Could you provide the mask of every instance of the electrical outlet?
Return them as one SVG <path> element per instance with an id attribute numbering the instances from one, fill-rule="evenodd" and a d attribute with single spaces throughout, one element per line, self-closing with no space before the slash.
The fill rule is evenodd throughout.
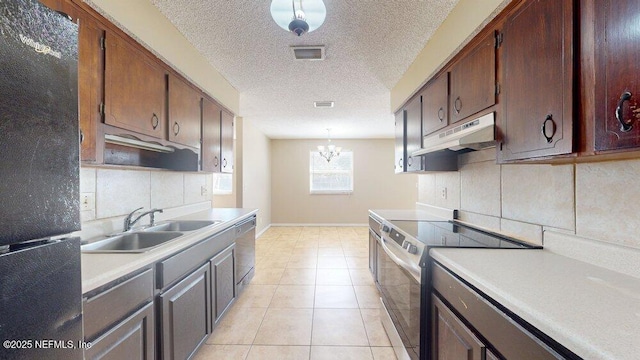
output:
<path id="1" fill-rule="evenodd" d="M 447 198 L 447 187 L 441 187 L 440 190 L 440 196 L 441 198 L 446 200 Z"/>
<path id="2" fill-rule="evenodd" d="M 95 208 L 95 194 L 93 193 L 81 193 L 80 196 L 80 210 L 83 211 L 87 211 L 94 210 Z"/>

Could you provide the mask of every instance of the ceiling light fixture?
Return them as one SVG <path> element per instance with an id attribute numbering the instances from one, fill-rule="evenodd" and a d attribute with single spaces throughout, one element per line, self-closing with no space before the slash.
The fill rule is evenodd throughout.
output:
<path id="1" fill-rule="evenodd" d="M 272 0 L 270 11 L 275 22 L 282 28 L 292 32 L 299 36 L 303 35 L 307 32 L 312 32 L 322 25 L 326 17 L 326 8 L 322 0 L 304 0 L 304 9 L 302 4 L 303 0 Z"/>
<path id="2" fill-rule="evenodd" d="M 339 156 L 342 149 L 341 147 L 337 147 L 331 143 L 330 133 L 330 129 L 327 129 L 328 135 L 328 143 L 326 147 L 323 145 L 317 146 L 318 151 L 320 156 L 322 156 L 328 162 L 330 162 L 332 158 Z"/>

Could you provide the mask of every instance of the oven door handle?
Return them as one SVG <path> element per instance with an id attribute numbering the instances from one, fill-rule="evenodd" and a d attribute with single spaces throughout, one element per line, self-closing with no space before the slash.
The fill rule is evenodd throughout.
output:
<path id="1" fill-rule="evenodd" d="M 387 246 L 384 237 L 380 237 L 381 246 L 384 250 L 387 255 L 397 264 L 402 268 L 406 270 L 420 285 L 421 282 L 421 277 L 419 269 L 416 269 L 406 262 L 394 254 Z"/>

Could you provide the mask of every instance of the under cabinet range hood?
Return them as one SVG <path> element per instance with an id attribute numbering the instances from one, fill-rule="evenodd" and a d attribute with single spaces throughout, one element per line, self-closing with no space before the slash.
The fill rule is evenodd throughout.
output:
<path id="1" fill-rule="evenodd" d="M 448 149 L 455 151 L 466 149 L 478 150 L 496 145 L 494 132 L 495 124 L 495 114 L 492 112 L 485 115 L 444 131 L 426 136 L 423 139 L 422 149 L 415 151 L 410 155 L 415 156 L 422 155 Z"/>

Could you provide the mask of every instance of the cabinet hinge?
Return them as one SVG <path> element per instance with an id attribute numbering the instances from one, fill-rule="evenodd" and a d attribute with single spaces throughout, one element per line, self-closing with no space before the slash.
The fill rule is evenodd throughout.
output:
<path id="1" fill-rule="evenodd" d="M 495 41 L 495 47 L 496 49 L 500 47 L 503 41 L 503 33 L 500 32 L 496 34 Z"/>
<path id="2" fill-rule="evenodd" d="M 103 102 L 102 101 L 99 105 L 99 113 L 102 117 L 103 116 L 105 115 L 105 106 Z"/>
<path id="3" fill-rule="evenodd" d="M 501 91 L 500 84 L 496 83 L 495 94 L 495 95 L 499 95 Z"/>
<path id="4" fill-rule="evenodd" d="M 105 37 L 101 37 L 100 40 L 100 48 L 101 50 L 105 50 L 106 46 L 106 39 Z"/>

